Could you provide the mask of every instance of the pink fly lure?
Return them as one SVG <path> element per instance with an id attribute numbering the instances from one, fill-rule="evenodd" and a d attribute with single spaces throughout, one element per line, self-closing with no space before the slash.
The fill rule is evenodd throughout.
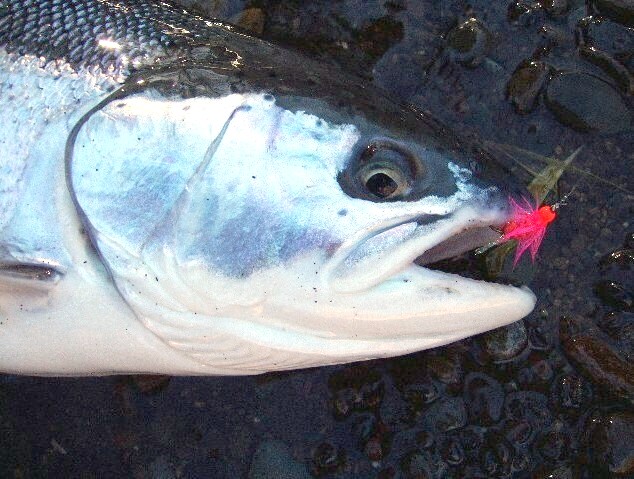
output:
<path id="1" fill-rule="evenodd" d="M 546 205 L 533 207 L 528 200 L 522 198 L 524 205 L 518 203 L 513 198 L 509 198 L 511 209 L 511 218 L 503 227 L 502 231 L 503 235 L 498 241 L 499 244 L 513 239 L 518 242 L 513 266 L 515 267 L 525 251 L 529 250 L 533 261 L 534 261 L 537 253 L 545 234 L 547 226 L 555 219 L 557 215 L 555 211 L 558 205 Z"/>

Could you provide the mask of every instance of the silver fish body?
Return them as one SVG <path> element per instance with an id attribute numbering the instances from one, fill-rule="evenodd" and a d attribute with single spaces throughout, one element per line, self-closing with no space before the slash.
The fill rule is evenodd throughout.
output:
<path id="1" fill-rule="evenodd" d="M 198 17 L 166 3 L 140 0 L 0 1 L 0 104 L 3 114 L 0 136 L 0 372 L 70 375 L 137 373 L 198 374 L 248 374 L 398 355 L 443 344 L 518 320 L 533 309 L 535 298 L 528 289 L 477 281 L 414 264 L 438 260 L 485 243 L 495 236 L 489 225 L 502 225 L 508 217 L 507 193 L 496 180 L 487 182 L 468 167 L 479 159 L 427 116 L 393 101 L 363 81 L 243 33 L 226 24 Z"/>

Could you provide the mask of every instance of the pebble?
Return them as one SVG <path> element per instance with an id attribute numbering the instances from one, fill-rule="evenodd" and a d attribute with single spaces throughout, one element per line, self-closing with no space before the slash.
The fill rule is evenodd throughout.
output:
<path id="1" fill-rule="evenodd" d="M 619 396 L 634 402 L 634 367 L 623 358 L 609 342 L 605 334 L 587 320 L 564 318 L 560 324 L 564 352 L 571 361 L 596 384 L 601 386 L 608 391 Z"/>
<path id="2" fill-rule="evenodd" d="M 539 3 L 549 16 L 556 17 L 564 14 L 568 11 L 569 7 L 568 0 L 539 0 Z"/>
<path id="3" fill-rule="evenodd" d="M 624 268 L 629 267 L 631 268 L 634 264 L 634 248 L 629 248 L 625 247 L 616 250 L 603 257 L 600 262 L 600 266 L 604 268 L 608 267 L 612 265 L 616 265 L 620 266 Z"/>
<path id="4" fill-rule="evenodd" d="M 634 47 L 634 36 L 632 33 L 632 29 L 612 21 L 599 17 L 583 17 L 578 23 L 576 27 L 576 38 L 579 46 L 584 45 L 594 47 L 605 52 L 621 61 L 626 62 L 627 57 L 631 56 L 631 52 Z"/>
<path id="5" fill-rule="evenodd" d="M 511 360 L 522 352 L 527 347 L 528 339 L 526 328 L 523 321 L 517 321 L 507 326 L 490 331 L 480 336 L 481 343 L 484 350 L 495 362 L 503 362 Z"/>
<path id="6" fill-rule="evenodd" d="M 598 13 L 615 21 L 634 28 L 634 1 L 630 0 L 590 0 L 591 7 Z"/>
<path id="7" fill-rule="evenodd" d="M 262 35 L 264 29 L 266 18 L 264 12 L 259 8 L 248 8 L 235 16 L 231 19 L 233 23 L 248 31 L 257 35 Z"/>
<path id="8" fill-rule="evenodd" d="M 590 404 L 592 397 L 592 390 L 590 385 L 583 377 L 573 373 L 568 373 L 559 376 L 553 382 L 551 388 L 551 398 L 553 403 L 559 408 L 564 411 L 575 410 L 581 410 Z"/>
<path id="9" fill-rule="evenodd" d="M 542 10 L 537 3 L 528 3 L 522 0 L 520 0 L 509 4 L 507 12 L 507 20 L 511 23 L 525 26 L 529 26 L 535 24 L 543 17 Z"/>
<path id="10" fill-rule="evenodd" d="M 595 293 L 604 304 L 618 311 L 634 312 L 634 295 L 632 291 L 616 281 L 604 280 L 595 284 L 594 289 Z"/>
<path id="11" fill-rule="evenodd" d="M 596 131 L 600 133 L 613 134 L 631 129 L 633 120 L 631 112 L 619 92 L 606 82 L 594 76 L 578 72 L 564 72 L 554 77 L 549 83 L 546 89 L 546 105 L 561 123 L 579 131 L 586 132 Z"/>
<path id="12" fill-rule="evenodd" d="M 536 471 L 532 478 L 533 479 L 575 479 L 580 477 L 573 468 L 572 466 L 565 464 L 553 468 L 543 467 Z"/>
<path id="13" fill-rule="evenodd" d="M 610 55 L 594 47 L 580 46 L 579 51 L 581 57 L 600 68 L 609 76 L 610 76 L 623 93 L 627 95 L 634 93 L 634 79 L 632 75 L 625 66 Z"/>
<path id="14" fill-rule="evenodd" d="M 426 363 L 429 374 L 436 378 L 442 383 L 450 385 L 457 385 L 462 383 L 463 375 L 462 366 L 458 355 L 450 355 L 446 353 L 443 355 L 428 355 Z"/>
<path id="15" fill-rule="evenodd" d="M 465 402 L 462 398 L 455 397 L 451 397 L 444 400 L 440 400 L 434 403 L 425 413 L 423 421 L 423 425 L 426 430 L 436 433 L 445 432 L 463 427 L 467 422 L 467 414 Z"/>
<path id="16" fill-rule="evenodd" d="M 158 394 L 165 389 L 169 384 L 172 376 L 162 375 L 133 375 L 131 377 L 134 384 L 140 393 L 148 395 Z"/>
<path id="17" fill-rule="evenodd" d="M 545 458 L 550 462 L 555 462 L 564 459 L 571 448 L 573 440 L 569 431 L 565 424 L 560 421 L 555 421 L 547 431 L 543 432 L 535 442 L 535 449 Z"/>
<path id="18" fill-rule="evenodd" d="M 487 425 L 493 424 L 500 419 L 504 400 L 504 392 L 500 383 L 491 377 L 483 373 L 472 372 L 468 374 L 465 379 L 464 392 L 463 396 L 467 405 L 470 421 L 480 424 Z"/>
<path id="19" fill-rule="evenodd" d="M 536 391 L 525 390 L 510 393 L 506 396 L 504 407 L 504 414 L 507 419 L 521 420 L 525 420 L 529 422 L 532 428 L 539 430 L 550 424 L 552 420 L 551 410 L 548 407 L 548 402 L 546 396 Z"/>
<path id="20" fill-rule="evenodd" d="M 503 430 L 505 438 L 518 448 L 528 445 L 531 443 L 535 435 L 535 431 L 528 420 L 523 419 L 521 420 L 509 420 L 505 422 Z"/>
<path id="21" fill-rule="evenodd" d="M 590 463 L 606 469 L 610 473 L 622 476 L 634 474 L 634 425 L 634 415 L 632 411 L 617 410 L 608 412 L 596 411 L 588 418 L 585 427 L 584 442 L 587 449 L 587 458 Z"/>
<path id="22" fill-rule="evenodd" d="M 545 84 L 550 74 L 550 68 L 543 62 L 530 60 L 521 63 L 512 75 L 507 84 L 507 99 L 511 101 L 518 113 L 524 114 L 533 111 L 537 103 L 538 96 Z"/>
<path id="23" fill-rule="evenodd" d="M 342 450 L 330 442 L 323 442 L 316 447 L 313 451 L 310 463 L 310 471 L 313 476 L 319 477 L 325 475 L 334 473 L 340 469 L 345 464 L 345 456 Z"/>
<path id="24" fill-rule="evenodd" d="M 435 477 L 435 470 L 434 459 L 428 451 L 411 451 L 402 458 L 401 463 L 401 469 L 405 478 L 410 479 L 431 479 Z"/>
<path id="25" fill-rule="evenodd" d="M 370 59 L 375 60 L 382 56 L 388 49 L 402 40 L 404 36 L 404 28 L 402 23 L 389 16 L 385 16 L 377 19 L 359 31 L 359 47 L 368 55 Z"/>
<path id="26" fill-rule="evenodd" d="M 308 479 L 311 477 L 307 470 L 305 465 L 298 462 L 293 458 L 287 445 L 280 441 L 271 440 L 262 442 L 258 447 L 254 455 L 248 476 L 249 479 Z"/>
<path id="27" fill-rule="evenodd" d="M 447 45 L 450 58 L 463 65 L 472 68 L 481 64 L 485 57 L 488 51 L 490 42 L 490 34 L 484 24 L 475 18 L 470 18 L 450 31 L 447 36 Z"/>
<path id="28" fill-rule="evenodd" d="M 602 331 L 606 333 L 609 337 L 619 345 L 621 353 L 626 361 L 629 362 L 634 358 L 634 313 L 621 311 L 612 311 L 605 315 L 599 325 Z"/>

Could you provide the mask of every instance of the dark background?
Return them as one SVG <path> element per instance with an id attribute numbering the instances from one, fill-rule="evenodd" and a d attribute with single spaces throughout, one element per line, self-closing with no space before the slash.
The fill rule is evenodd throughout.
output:
<path id="1" fill-rule="evenodd" d="M 331 477 L 342 478 L 468 478 L 472 477 L 563 478 L 633 477 L 634 471 L 634 371 L 631 365 L 634 337 L 632 264 L 634 260 L 632 197 L 634 54 L 634 5 L 630 0 L 450 1 L 411 0 L 267 1 L 219 1 L 180 2 L 238 24 L 264 37 L 300 50 L 327 62 L 335 62 L 439 118 L 463 136 L 480 139 L 526 182 L 531 180 L 516 161 L 541 169 L 543 155 L 563 159 L 582 145 L 583 149 L 559 184 L 563 194 L 575 189 L 544 241 L 531 285 L 539 300 L 536 310 L 524 321 L 475 338 L 403 358 L 245 378 L 116 377 L 67 379 L 0 376 L 0 477 L 273 478 Z"/>

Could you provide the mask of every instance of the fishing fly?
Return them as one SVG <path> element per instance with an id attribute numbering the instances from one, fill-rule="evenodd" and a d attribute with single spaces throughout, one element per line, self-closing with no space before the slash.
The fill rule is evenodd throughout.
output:
<path id="1" fill-rule="evenodd" d="M 537 253 L 545 235 L 546 229 L 550 223 L 554 221 L 557 216 L 556 210 L 558 209 L 559 202 L 554 205 L 533 206 L 526 198 L 522 198 L 522 203 L 518 203 L 515 199 L 509 198 L 511 209 L 511 218 L 503 227 L 502 232 L 503 234 L 497 243 L 503 243 L 510 240 L 516 240 L 517 244 L 513 266 L 515 267 L 524 253 L 528 250 L 531 255 L 531 259 L 535 261 Z"/>
<path id="2" fill-rule="evenodd" d="M 512 240 L 517 242 L 513 266 L 515 267 L 525 252 L 529 250 L 533 263 L 546 233 L 547 227 L 556 219 L 558 209 L 567 203 L 567 199 L 575 188 L 555 203 L 550 205 L 544 204 L 540 206 L 537 200 L 534 207 L 524 196 L 520 203 L 510 196 L 509 201 L 511 209 L 511 218 L 502 226 L 500 238 L 492 243 L 476 251 L 476 253 L 483 253 L 492 247 L 497 246 Z"/>

